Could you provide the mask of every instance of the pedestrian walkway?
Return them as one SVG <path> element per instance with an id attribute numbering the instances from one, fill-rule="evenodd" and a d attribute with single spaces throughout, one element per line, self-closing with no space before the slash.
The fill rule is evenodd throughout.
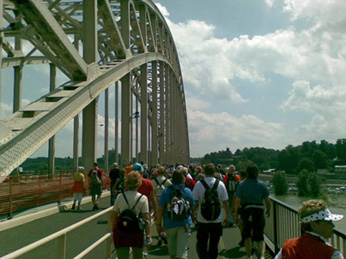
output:
<path id="1" fill-rule="evenodd" d="M 92 211 L 92 205 L 89 198 L 85 196 L 81 212 L 71 211 L 72 199 L 68 199 L 62 202 L 59 209 L 56 203 L 43 206 L 14 215 L 13 219 L 9 220 L 2 220 L 0 223 L 0 257 L 34 242 L 60 230 L 66 227 L 76 223 L 99 212 L 100 211 Z M 67 249 L 66 258 L 72 258 L 89 246 L 109 230 L 108 223 L 108 216 L 103 216 L 79 228 L 67 235 Z M 240 240 L 240 234 L 238 228 L 234 227 L 224 228 L 222 237 L 219 244 L 219 258 L 243 258 L 245 255 L 245 248 L 237 245 Z M 158 259 L 169 258 L 167 247 L 166 245 L 157 246 L 158 241 L 156 230 L 153 224 L 152 230 L 153 238 L 153 244 L 150 248 L 147 258 Z M 21 258 L 53 258 L 51 254 L 56 254 L 57 242 L 53 241 Z M 196 231 L 193 229 L 188 246 L 188 252 L 189 258 L 196 259 L 198 258 L 196 251 Z M 105 257 L 106 244 L 102 244 L 84 258 L 96 259 Z M 110 200 L 108 192 L 105 192 L 99 204 L 101 209 L 109 208 Z M 31 216 L 35 220 L 28 220 Z M 9 222 L 17 222 L 15 224 Z"/>

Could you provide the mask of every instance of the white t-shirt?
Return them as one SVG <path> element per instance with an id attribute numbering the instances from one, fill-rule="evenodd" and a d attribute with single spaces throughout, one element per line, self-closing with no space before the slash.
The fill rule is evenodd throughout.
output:
<path id="1" fill-rule="evenodd" d="M 142 213 L 149 213 L 149 206 L 148 199 L 144 194 L 138 202 L 134 209 L 137 215 L 141 212 Z M 123 193 L 120 193 L 115 200 L 113 210 L 118 212 L 120 214 L 121 212 L 129 207 L 126 202 L 124 196 L 123 198 Z M 138 199 L 141 195 L 141 194 L 136 191 L 128 191 L 126 192 L 125 193 L 126 197 L 131 209 L 135 204 Z"/>
<path id="2" fill-rule="evenodd" d="M 197 221 L 203 223 L 218 223 L 222 222 L 224 217 L 223 214 L 224 212 L 222 208 L 220 215 L 217 219 L 213 221 L 209 221 L 204 218 L 201 213 L 201 207 L 202 199 L 204 195 L 205 191 L 205 189 L 203 185 L 200 181 L 198 181 L 195 186 L 193 190 L 193 197 L 195 201 L 199 201 L 199 205 L 197 215 Z M 223 201 L 228 201 L 228 196 L 226 188 L 223 182 L 219 180 L 219 183 L 217 187 L 217 191 L 222 202 Z M 213 186 L 216 180 L 214 177 L 207 176 L 204 179 L 208 186 L 211 187 Z"/>
<path id="3" fill-rule="evenodd" d="M 171 181 L 164 176 L 162 175 L 158 175 L 156 179 L 157 179 L 160 184 L 162 184 L 162 182 L 166 179 L 167 179 L 164 185 L 166 188 L 172 185 Z M 151 180 L 154 186 L 154 190 L 157 186 L 157 181 L 156 183 L 155 179 L 153 179 Z"/>

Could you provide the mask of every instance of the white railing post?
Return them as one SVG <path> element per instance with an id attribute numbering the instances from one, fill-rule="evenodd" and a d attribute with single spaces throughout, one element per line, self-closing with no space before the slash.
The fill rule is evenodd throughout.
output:
<path id="1" fill-rule="evenodd" d="M 59 237 L 58 238 L 58 258 L 61 259 L 65 259 L 66 253 L 66 233 L 65 233 Z"/>

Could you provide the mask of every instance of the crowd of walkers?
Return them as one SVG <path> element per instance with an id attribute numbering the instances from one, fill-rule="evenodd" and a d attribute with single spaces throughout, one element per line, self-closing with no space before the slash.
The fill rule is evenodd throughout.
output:
<path id="1" fill-rule="evenodd" d="M 221 166 L 216 166 L 209 164 L 203 166 L 165 165 L 158 165 L 149 169 L 144 163 L 127 164 L 124 168 L 120 168 L 115 162 L 109 174 L 111 194 L 110 203 L 113 208 L 110 218 L 114 244 L 119 259 L 129 258 L 130 248 L 135 259 L 144 257 L 152 244 L 151 223 L 155 224 L 158 235 L 157 245 L 167 244 L 170 258 L 188 258 L 188 242 L 193 226 L 197 232 L 196 250 L 200 259 L 213 259 L 218 257 L 218 244 L 224 227 L 237 225 L 241 234 L 241 239 L 238 246 L 245 246 L 246 258 L 254 258 L 255 249 L 261 259 L 265 258 L 265 246 L 263 233 L 265 224 L 265 217 L 270 217 L 271 203 L 269 197 L 269 191 L 265 183 L 258 179 L 259 170 L 255 164 L 251 164 L 245 169 L 237 173 L 234 165 L 230 165 L 224 172 Z M 342 215 L 331 214 L 324 202 L 319 200 L 314 200 L 304 203 L 299 213 L 302 219 L 302 229 L 304 233 L 301 237 L 286 241 L 276 258 L 343 258 L 341 253 L 328 244 L 327 240 L 331 235 L 334 226 L 332 221 L 342 219 Z M 93 205 L 93 210 L 98 209 L 98 200 L 101 195 L 101 189 L 104 184 L 102 171 L 95 162 L 94 168 L 89 171 L 88 176 Z M 84 180 L 83 173 L 85 168 L 81 168 L 75 176 L 74 190 L 74 206 L 78 201 L 77 209 L 80 210 L 82 188 Z"/>

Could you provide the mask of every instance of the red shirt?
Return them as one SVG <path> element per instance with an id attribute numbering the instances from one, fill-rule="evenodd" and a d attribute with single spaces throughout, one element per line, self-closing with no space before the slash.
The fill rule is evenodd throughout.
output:
<path id="1" fill-rule="evenodd" d="M 304 232 L 301 236 L 302 237 L 286 240 L 282 248 L 282 259 L 297 259 L 301 258 L 308 259 L 316 259 L 314 258 L 323 259 L 330 259 L 332 256 L 335 250 L 334 248 L 328 245 L 322 240 L 316 236 Z"/>
<path id="2" fill-rule="evenodd" d="M 228 179 L 230 174 L 226 174 L 224 178 L 223 177 L 223 182 L 225 185 L 228 191 L 229 191 L 228 184 L 229 186 Z M 235 180 L 236 182 L 240 181 L 240 176 L 235 174 L 234 173 Z"/>
<path id="3" fill-rule="evenodd" d="M 101 180 L 102 179 L 103 173 L 102 169 L 101 169 L 97 167 L 96 167 L 92 169 L 91 169 L 88 174 L 88 177 L 92 177 L 91 176 L 92 171 L 96 170 L 98 172 L 98 176 Z"/>
<path id="4" fill-rule="evenodd" d="M 152 192 L 154 191 L 154 187 L 152 181 L 148 179 L 146 179 L 142 177 L 142 182 L 141 186 L 137 189 L 137 193 L 138 192 L 148 197 L 149 202 L 150 204 L 150 192 Z"/>

